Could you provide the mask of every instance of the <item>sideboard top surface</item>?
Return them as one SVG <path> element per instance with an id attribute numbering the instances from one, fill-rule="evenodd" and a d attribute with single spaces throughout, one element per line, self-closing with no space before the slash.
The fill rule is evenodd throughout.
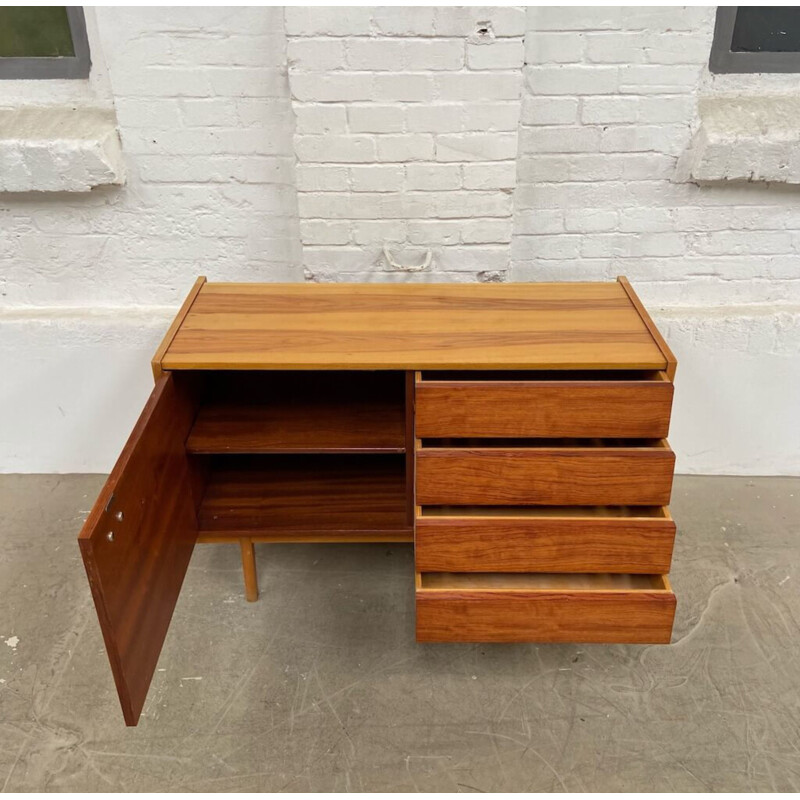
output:
<path id="1" fill-rule="evenodd" d="M 198 369 L 665 369 L 671 354 L 627 282 L 478 284 L 330 284 L 208 283 L 199 278 L 154 359 L 154 367 L 165 370 Z"/>

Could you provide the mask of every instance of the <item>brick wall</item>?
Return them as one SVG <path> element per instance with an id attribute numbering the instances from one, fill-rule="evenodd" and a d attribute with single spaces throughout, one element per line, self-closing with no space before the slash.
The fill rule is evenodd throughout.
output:
<path id="1" fill-rule="evenodd" d="M 347 8 L 286 8 L 290 85 L 297 122 L 295 144 L 304 268 L 308 280 L 395 280 L 405 266 L 421 265 L 430 249 L 433 261 L 422 277 L 443 280 L 505 280 L 509 263 L 523 56 L 524 10 L 517 8 L 352 7 Z M 386 263 L 384 244 L 396 265 Z"/>
<path id="2" fill-rule="evenodd" d="M 291 8 L 87 8 L 93 67 L 89 81 L 0 81 L 0 108 L 58 105 L 113 109 L 119 124 L 129 183 L 82 193 L 0 194 L 0 374 L 14 376 L 0 394 L 0 471 L 103 471 L 110 468 L 151 388 L 148 360 L 197 273 L 218 280 L 578 280 L 628 275 L 659 323 L 680 360 L 671 438 L 680 471 L 751 474 L 798 474 L 800 430 L 795 421 L 800 400 L 800 206 L 797 185 L 742 182 L 701 186 L 676 181 L 676 165 L 698 125 L 698 98 L 709 93 L 796 96 L 796 75 L 709 76 L 706 67 L 713 31 L 713 8 Z M 397 263 L 415 265 L 432 249 L 433 265 L 421 274 L 386 265 L 383 244 Z"/>
<path id="3" fill-rule="evenodd" d="M 706 69 L 713 35 L 714 7 L 665 8 L 651 7 L 529 8 L 526 37 L 525 95 L 522 108 L 511 278 L 515 280 L 603 279 L 626 273 L 647 302 L 668 306 L 712 306 L 749 303 L 797 303 L 800 299 L 800 209 L 796 186 L 738 183 L 702 186 L 674 182 L 676 160 L 686 150 L 696 125 L 699 90 L 736 91 L 740 85 L 759 90 L 753 78 L 761 78 L 764 92 L 781 82 L 763 80 L 778 76 L 709 76 Z"/>
<path id="4" fill-rule="evenodd" d="M 0 194 L 0 306 L 138 307 L 175 306 L 199 273 L 226 280 L 300 280 L 293 146 L 293 118 L 288 97 L 283 12 L 281 8 L 98 8 L 96 29 L 91 18 L 93 73 L 91 87 L 80 81 L 0 81 L 0 106 L 12 107 L 20 102 L 49 105 L 71 104 L 115 107 L 129 181 L 125 187 L 99 189 L 87 194 Z"/>

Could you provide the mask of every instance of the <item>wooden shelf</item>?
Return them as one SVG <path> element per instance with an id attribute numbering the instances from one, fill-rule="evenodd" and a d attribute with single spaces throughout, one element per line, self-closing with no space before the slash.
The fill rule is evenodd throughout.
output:
<path id="1" fill-rule="evenodd" d="M 413 537 L 406 494 L 405 458 L 397 455 L 284 455 L 280 456 L 219 456 L 212 459 L 205 493 L 199 511 L 200 532 L 203 539 L 243 536 L 279 540 L 332 541 L 355 541 L 368 536 L 374 541 L 377 533 L 387 541 L 408 541 Z"/>
<path id="2" fill-rule="evenodd" d="M 309 399 L 295 403 L 287 400 L 278 400 L 269 405 L 255 405 L 220 403 L 202 407 L 186 444 L 187 451 L 193 453 L 367 453 L 372 452 L 405 453 L 404 411 L 402 399 L 394 404 L 363 401 L 346 401 L 339 403 Z"/>
<path id="3" fill-rule="evenodd" d="M 404 453 L 406 448 L 404 393 L 402 376 L 377 373 L 344 374 L 273 373 L 238 377 L 234 386 L 226 385 L 223 390 L 212 385 L 186 443 L 187 452 L 201 454 L 230 453 Z"/>

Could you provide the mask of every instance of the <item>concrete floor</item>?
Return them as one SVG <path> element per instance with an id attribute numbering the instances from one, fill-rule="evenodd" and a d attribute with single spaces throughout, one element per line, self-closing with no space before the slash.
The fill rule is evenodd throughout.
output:
<path id="1" fill-rule="evenodd" d="M 0 787 L 6 791 L 220 790 L 641 791 L 798 791 L 800 783 L 800 479 L 678 478 L 671 507 L 680 529 L 671 578 L 679 600 L 672 646 L 417 645 L 414 641 L 412 554 L 409 546 L 306 545 L 258 547 L 262 599 L 254 605 L 243 601 L 237 546 L 197 547 L 139 727 L 127 730 L 123 723 L 75 538 L 103 479 L 99 476 L 0 476 Z"/>

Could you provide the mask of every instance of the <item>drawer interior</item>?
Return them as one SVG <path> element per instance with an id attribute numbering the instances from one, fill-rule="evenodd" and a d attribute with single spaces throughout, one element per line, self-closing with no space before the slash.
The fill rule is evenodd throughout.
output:
<path id="1" fill-rule="evenodd" d="M 515 590 L 624 591 L 657 591 L 672 592 L 667 577 L 663 575 L 594 573 L 577 574 L 545 573 L 420 573 L 418 583 L 418 589 L 453 591 L 496 590 L 511 591 Z"/>

